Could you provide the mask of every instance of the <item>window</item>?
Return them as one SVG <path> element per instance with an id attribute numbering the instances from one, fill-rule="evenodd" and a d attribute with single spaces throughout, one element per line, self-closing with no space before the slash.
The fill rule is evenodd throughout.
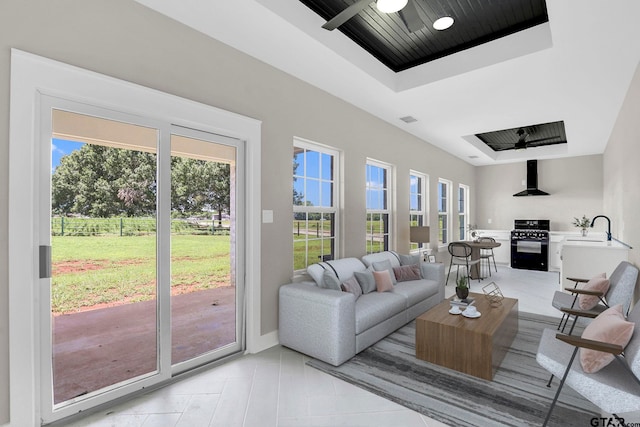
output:
<path id="1" fill-rule="evenodd" d="M 428 183 L 427 176 L 418 172 L 410 171 L 410 226 L 424 226 L 428 225 L 427 209 L 428 193 Z M 413 251 L 421 249 L 424 247 L 424 243 L 416 243 L 410 242 L 410 250 Z"/>
<path id="2" fill-rule="evenodd" d="M 293 154 L 293 229 L 294 271 L 304 270 L 310 264 L 337 258 L 336 247 L 338 200 L 336 187 L 339 155 L 337 151 L 322 145 L 295 139 Z"/>
<path id="3" fill-rule="evenodd" d="M 450 221 L 451 212 L 450 205 L 451 207 L 450 194 L 451 182 L 444 179 L 439 179 L 438 186 L 438 233 L 438 241 L 440 245 L 445 245 L 449 243 L 449 234 L 451 219 Z"/>
<path id="4" fill-rule="evenodd" d="M 458 205 L 459 227 L 459 240 L 465 240 L 466 230 L 469 218 L 469 187 L 460 183 L 458 191 Z"/>
<path id="5" fill-rule="evenodd" d="M 366 224 L 367 228 L 366 233 L 366 253 L 369 254 L 389 250 L 390 224 L 390 214 L 391 186 L 390 179 L 392 166 L 368 159 L 366 167 L 366 201 L 367 219 Z"/>

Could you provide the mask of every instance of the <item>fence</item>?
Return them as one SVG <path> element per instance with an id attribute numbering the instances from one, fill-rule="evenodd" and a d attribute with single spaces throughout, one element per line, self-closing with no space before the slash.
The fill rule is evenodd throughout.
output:
<path id="1" fill-rule="evenodd" d="M 156 218 L 85 218 L 51 217 L 51 233 L 55 236 L 105 236 L 109 235 L 132 236 L 155 234 L 156 230 Z M 204 219 L 172 219 L 171 224 L 171 233 L 176 234 L 192 234 L 211 235 L 220 234 L 229 235 L 229 226 L 216 226 L 217 221 Z"/>

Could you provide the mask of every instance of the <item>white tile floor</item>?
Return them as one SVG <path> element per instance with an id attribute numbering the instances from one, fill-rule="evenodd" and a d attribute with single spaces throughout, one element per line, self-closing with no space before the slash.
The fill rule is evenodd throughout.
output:
<path id="1" fill-rule="evenodd" d="M 69 423 L 70 427 L 90 426 L 145 427 L 189 427 L 280 426 L 284 427 L 303 426 L 376 426 L 435 427 L 443 424 L 328 375 L 305 365 L 306 357 L 288 349 L 278 346 L 254 355 L 247 355 L 206 371 L 120 405 Z M 482 287 L 492 281 L 497 283 L 505 296 L 519 298 L 519 310 L 557 316 L 558 314 L 551 306 L 552 293 L 559 288 L 557 273 L 514 270 L 504 266 L 498 266 L 498 273 L 480 283 L 476 280 L 471 283 L 471 292 L 482 292 Z M 454 274 L 446 291 L 448 297 L 454 293 Z"/>

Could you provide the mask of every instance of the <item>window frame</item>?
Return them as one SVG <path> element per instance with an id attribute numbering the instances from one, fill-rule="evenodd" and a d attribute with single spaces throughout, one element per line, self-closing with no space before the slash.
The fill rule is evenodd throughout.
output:
<path id="1" fill-rule="evenodd" d="M 468 185 L 460 183 L 458 186 L 458 220 L 459 222 L 458 227 L 460 240 L 466 240 L 466 234 L 469 222 L 470 208 L 469 210 L 470 196 L 470 188 Z M 461 203 L 461 195 L 464 195 L 463 203 Z M 460 221 L 463 216 L 464 220 Z"/>
<path id="2" fill-rule="evenodd" d="M 429 226 L 429 213 L 428 209 L 429 203 L 429 175 L 414 170 L 410 170 L 409 175 L 409 226 Z M 421 251 L 427 249 L 428 244 L 422 243 L 416 243 L 410 242 L 410 253 L 420 252 Z M 413 209 L 412 201 L 414 194 L 418 196 L 418 203 L 417 210 Z M 416 193 L 413 192 L 413 179 L 415 176 L 419 181 L 418 188 Z M 414 225 L 414 218 L 416 219 Z"/>
<path id="3" fill-rule="evenodd" d="M 306 163 L 304 166 L 303 175 L 297 175 L 292 170 L 292 182 L 291 195 L 293 196 L 295 178 L 298 177 L 305 179 L 305 183 L 310 180 L 314 181 L 318 181 L 320 188 L 322 183 L 331 182 L 331 207 L 320 206 L 295 205 L 292 199 L 292 226 L 293 228 L 296 220 L 296 214 L 305 214 L 305 221 L 309 222 L 309 214 L 333 215 L 333 222 L 332 233 L 329 237 L 332 241 L 330 259 L 336 259 L 340 258 L 340 224 L 341 200 L 340 175 L 341 151 L 333 147 L 298 137 L 294 137 L 292 148 L 293 150 L 292 161 L 298 149 L 316 152 L 320 155 L 320 165 L 322 164 L 322 155 L 328 155 L 333 157 L 332 179 L 328 180 L 322 178 L 322 166 L 320 166 L 319 174 L 319 178 L 307 177 Z M 292 268 L 293 266 L 294 276 L 299 276 L 305 273 L 307 267 L 322 260 L 309 258 L 309 241 L 324 240 L 324 237 L 320 239 L 308 238 L 304 239 L 305 243 L 304 255 L 305 263 L 304 268 L 296 268 L 296 264 L 295 255 L 296 247 L 295 230 L 292 228 L 293 237 L 292 241 L 293 249 Z M 321 255 L 328 255 L 321 251 Z M 322 248 L 325 243 L 321 243 Z"/>
<path id="4" fill-rule="evenodd" d="M 392 241 L 393 235 L 393 217 L 394 209 L 392 204 L 394 195 L 394 181 L 393 176 L 394 168 L 391 164 L 373 159 L 367 157 L 365 168 L 365 195 L 366 217 L 365 250 L 367 254 L 390 250 L 393 248 Z M 369 167 L 374 167 L 382 169 L 385 173 L 382 190 L 384 198 L 384 203 L 385 207 L 382 209 L 369 208 L 370 192 L 374 189 L 370 186 L 369 171 Z M 370 217 L 373 215 L 382 215 L 386 220 L 382 218 L 383 228 L 382 232 L 383 236 L 382 246 L 380 251 L 373 251 L 374 244 L 373 243 L 373 228 L 369 226 L 371 222 Z"/>
<path id="5" fill-rule="evenodd" d="M 452 207 L 451 196 L 452 181 L 442 178 L 438 178 L 438 243 L 441 248 L 448 245 L 450 241 L 451 223 L 451 211 Z M 440 209 L 443 205 L 442 200 L 442 196 L 441 185 L 446 185 L 445 203 L 444 204 L 445 210 L 444 211 Z M 447 226 L 443 228 L 442 226 L 441 217 L 445 217 Z"/>

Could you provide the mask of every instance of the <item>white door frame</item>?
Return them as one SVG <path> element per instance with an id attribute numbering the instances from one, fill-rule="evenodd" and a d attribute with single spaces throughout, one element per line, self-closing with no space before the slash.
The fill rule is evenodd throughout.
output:
<path id="1" fill-rule="evenodd" d="M 257 352 L 272 344 L 271 337 L 261 336 L 260 323 L 260 196 L 261 122 L 257 120 L 96 73 L 13 49 L 11 55 L 11 83 L 9 153 L 9 292 L 10 426 L 37 426 L 41 424 L 42 409 L 39 404 L 42 385 L 39 368 L 40 352 L 40 337 L 38 313 L 39 297 L 37 286 L 39 282 L 38 259 L 39 233 L 37 228 L 39 187 L 38 177 L 39 163 L 37 146 L 40 135 L 40 94 L 44 94 L 119 110 L 126 106 L 127 112 L 166 121 L 175 124 L 244 140 L 246 144 L 246 164 L 247 176 L 245 197 L 246 221 L 246 281 L 247 352 Z"/>

